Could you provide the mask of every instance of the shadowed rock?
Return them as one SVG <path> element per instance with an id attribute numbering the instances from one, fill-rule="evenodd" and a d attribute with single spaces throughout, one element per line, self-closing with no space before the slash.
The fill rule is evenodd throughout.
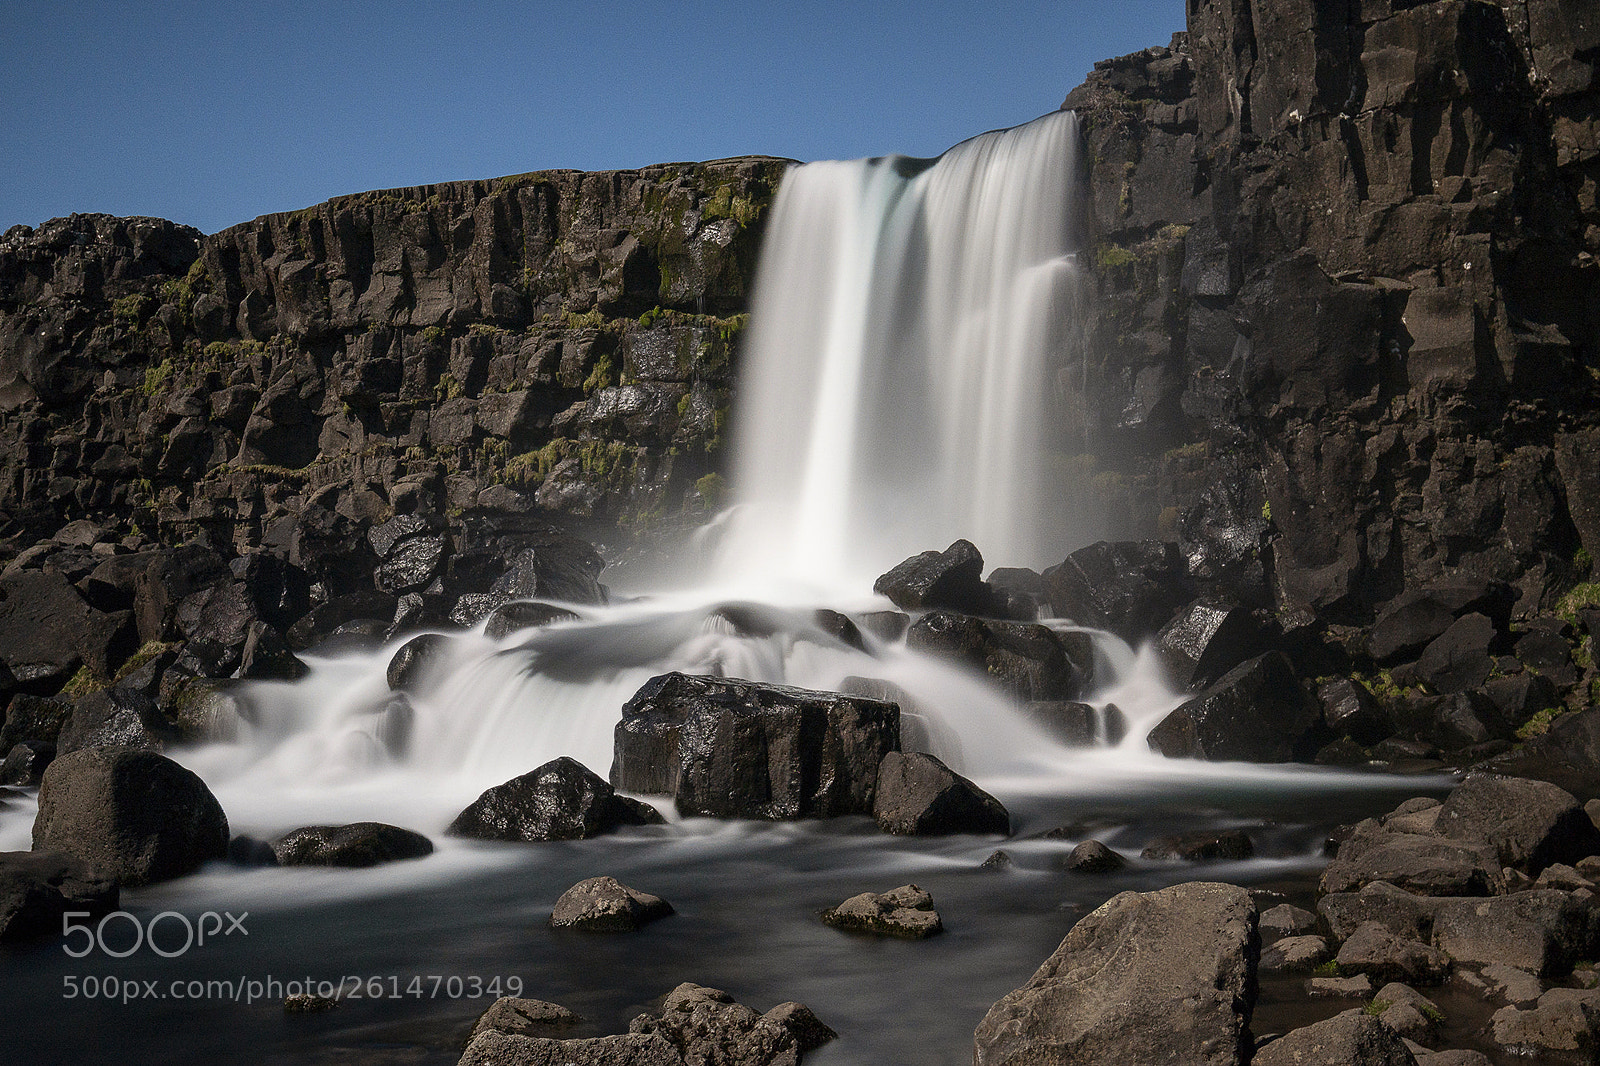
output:
<path id="1" fill-rule="evenodd" d="M 539 841 L 584 839 L 614 831 L 620 827 L 660 824 L 663 820 L 654 807 L 616 794 L 611 786 L 572 758 L 560 757 L 504 784 L 490 788 L 456 818 L 446 831 L 451 835 L 502 841 Z"/>
<path id="2" fill-rule="evenodd" d="M 881 830 L 898 835 L 938 835 L 968 833 L 1010 835 L 1009 815 L 1001 804 L 970 781 L 950 770 L 937 757 L 924 753 L 889 752 L 880 764 L 873 813 Z"/>
<path id="3" fill-rule="evenodd" d="M 363 868 L 395 861 L 425 857 L 433 853 L 435 847 L 426 836 L 403 828 L 376 822 L 363 822 L 344 825 L 302 827 L 273 840 L 269 846 L 280 866 L 319 866 Z"/>

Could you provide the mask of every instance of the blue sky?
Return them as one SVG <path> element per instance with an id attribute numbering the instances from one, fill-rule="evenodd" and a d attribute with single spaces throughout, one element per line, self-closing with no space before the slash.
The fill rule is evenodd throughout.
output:
<path id="1" fill-rule="evenodd" d="M 343 193 L 552 168 L 609 169 L 746 154 L 773 154 L 806 160 L 884 154 L 932 155 L 987 129 L 1019 124 L 1055 108 L 1097 60 L 1166 42 L 1183 24 L 1184 0 L 997 0 L 991 2 L 860 3 L 775 0 L 613 0 L 440 0 L 276 0 L 239 5 L 221 0 L 5 0 L 0 5 L 0 230 L 78 211 L 162 216 L 211 232 L 267 212 L 297 209 Z"/>

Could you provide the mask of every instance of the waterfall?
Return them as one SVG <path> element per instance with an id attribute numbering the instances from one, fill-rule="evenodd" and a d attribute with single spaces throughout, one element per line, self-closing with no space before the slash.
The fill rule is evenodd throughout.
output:
<path id="1" fill-rule="evenodd" d="M 1084 288 L 1076 262 L 1079 129 L 1075 114 L 1064 112 L 965 141 L 934 161 L 897 156 L 804 165 L 789 172 L 777 197 L 757 276 L 734 431 L 734 515 L 723 557 L 724 576 L 748 584 L 860 589 L 905 556 L 967 537 L 994 563 L 1044 567 L 1069 551 L 1061 497 L 1046 483 L 1044 458 L 1059 427 L 1049 425 L 1052 382 L 1079 331 Z"/>

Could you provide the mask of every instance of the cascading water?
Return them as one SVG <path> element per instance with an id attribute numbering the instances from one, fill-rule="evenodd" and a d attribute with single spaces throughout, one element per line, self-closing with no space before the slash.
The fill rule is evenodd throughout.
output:
<path id="1" fill-rule="evenodd" d="M 989 1003 L 1022 982 L 1072 923 L 1066 907 L 1091 906 L 1122 888 L 1145 888 L 1187 877 L 1168 863 L 1135 861 L 1121 875 L 1065 882 L 1054 866 L 1084 829 L 1042 836 L 1051 827 L 1093 825 L 1095 836 L 1133 854 L 1153 833 L 1196 824 L 1255 825 L 1265 858 L 1209 869 L 1206 876 L 1258 881 L 1316 869 L 1323 827 L 1372 793 L 1370 779 L 1163 759 L 1146 750 L 1144 733 L 1175 701 L 1149 654 L 1105 640 L 1094 702 L 1114 703 L 1129 717 L 1128 738 L 1118 748 L 1064 749 L 985 679 L 871 637 L 849 647 L 817 625 L 814 607 L 855 613 L 886 604 L 868 593 L 873 577 L 909 555 L 965 536 L 987 553 L 991 564 L 1039 566 L 1057 561 L 1083 538 L 1041 458 L 1070 437 L 1049 410 L 1052 384 L 1072 358 L 1082 299 L 1074 251 L 1077 122 L 1069 113 L 964 142 L 934 162 L 896 157 L 791 170 L 773 212 L 746 346 L 735 433 L 737 501 L 725 532 L 720 568 L 701 588 L 575 611 L 576 619 L 493 639 L 466 633 L 397 710 L 384 671 L 399 642 L 371 654 L 312 659 L 310 677 L 295 683 L 252 683 L 238 737 L 175 755 L 217 793 L 235 833 L 268 838 L 305 824 L 388 821 L 430 834 L 440 849 L 430 858 L 364 871 L 212 869 L 122 897 L 137 912 L 250 910 L 250 942 L 215 945 L 206 957 L 100 960 L 128 980 L 306 973 L 318 976 L 517 973 L 528 995 L 557 999 L 614 1033 L 651 999 L 685 979 L 724 987 L 762 1005 L 800 998 L 845 1036 L 807 1057 L 808 1064 L 919 1064 L 970 1062 L 971 1032 Z M 794 825 L 715 823 L 703 819 L 571 844 L 538 847 L 463 842 L 441 835 L 448 821 L 483 789 L 565 754 L 605 775 L 622 703 L 652 675 L 677 670 L 832 690 L 852 674 L 894 682 L 912 697 L 926 744 L 1010 808 L 1018 877 L 978 870 L 995 841 L 961 836 L 945 840 L 884 838 L 856 820 Z M 210 1063 L 245 1041 L 303 1058 L 328 1043 L 419 1046 L 420 1061 L 454 1063 L 463 1024 L 487 1001 L 397 999 L 348 1003 L 323 1026 L 296 1034 L 233 1003 L 142 1001 L 133 1025 L 122 1014 L 85 1013 L 73 1026 L 54 1026 L 61 980 L 84 968 L 51 952 L 16 965 L 0 956 L 0 989 L 20 1030 L 10 1049 L 29 1043 L 63 1051 L 49 1062 L 92 1058 L 105 1045 L 127 1048 L 127 1058 Z M 668 897 L 680 916 L 629 938 L 581 945 L 529 930 L 541 925 L 558 893 L 580 878 L 606 872 Z M 820 907 L 916 878 L 961 933 L 914 947 L 872 950 L 826 929 L 814 919 Z M 30 810 L 0 811 L 0 849 L 27 848 Z M 416 1036 L 427 1018 L 444 1035 Z"/>
<path id="2" fill-rule="evenodd" d="M 1075 114 L 1058 113 L 1017 128 L 973 138 L 933 161 L 898 157 L 812 164 L 792 171 L 779 193 L 758 276 L 735 430 L 735 515 L 724 559 L 724 577 L 753 585 L 860 589 L 908 554 L 966 537 L 1003 564 L 1044 567 L 1072 548 L 1069 515 L 1043 477 L 1052 377 L 1079 332 L 1083 287 L 1076 264 L 1079 133 Z"/>

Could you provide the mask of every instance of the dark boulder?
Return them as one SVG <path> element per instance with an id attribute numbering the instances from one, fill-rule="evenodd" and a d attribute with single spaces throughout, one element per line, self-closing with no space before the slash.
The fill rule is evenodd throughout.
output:
<path id="1" fill-rule="evenodd" d="M 631 1038 L 659 1038 L 677 1052 L 682 1063 L 725 1064 L 729 1066 L 791 1066 L 799 1061 L 800 1050 L 799 1037 L 782 1023 L 782 1015 L 771 1019 L 734 1000 L 727 992 L 684 982 L 666 996 L 658 1012 L 638 1016 L 628 1025 Z M 621 1065 L 654 1066 L 654 1058 L 632 1058 L 609 1060 Z M 585 1066 L 587 1059 L 561 1059 L 581 1066 Z"/>
<path id="2" fill-rule="evenodd" d="M 1156 837 L 1142 850 L 1141 857 L 1152 860 L 1213 861 L 1230 861 L 1246 859 L 1254 855 L 1254 846 L 1248 834 L 1242 830 L 1198 831 Z"/>
<path id="3" fill-rule="evenodd" d="M 403 828 L 376 822 L 361 822 L 352 824 L 302 827 L 275 839 L 269 844 L 279 866 L 313 866 L 363 868 L 395 861 L 425 857 L 433 853 L 435 847 L 426 836 Z"/>
<path id="4" fill-rule="evenodd" d="M 1449 840 L 1430 833 L 1397 831 L 1366 823 L 1340 845 L 1336 856 L 1323 873 L 1320 886 L 1324 893 L 1348 893 L 1379 881 L 1423 895 L 1481 896 L 1503 891 L 1502 873 L 1493 848 L 1478 841 Z"/>
<path id="5" fill-rule="evenodd" d="M 1090 704 L 1074 701 L 1032 701 L 1022 706 L 1023 714 L 1058 742 L 1072 747 L 1087 747 L 1099 744 L 1115 745 L 1125 737 L 1127 730 L 1126 716 L 1113 704 L 1109 704 L 1101 711 Z"/>
<path id="6" fill-rule="evenodd" d="M 0 786 L 36 787 L 41 781 L 43 773 L 57 753 L 54 745 L 37 741 L 21 741 L 11 747 L 0 762 Z"/>
<path id="7" fill-rule="evenodd" d="M 1054 615 L 1088 626 L 1106 629 L 1136 645 L 1159 631 L 1193 596 L 1193 588 L 1177 543 L 1147 542 L 1100 542 L 1075 551 L 1065 561 L 1042 574 L 1045 595 Z"/>
<path id="8" fill-rule="evenodd" d="M 1502 775 L 1542 780 L 1555 784 L 1578 798 L 1585 800 L 1600 797 L 1600 708 L 1589 708 L 1557 717 L 1546 733 L 1532 737 L 1520 750 L 1491 760 L 1486 767 Z"/>
<path id="9" fill-rule="evenodd" d="M 942 919 L 935 909 L 931 895 L 914 884 L 908 884 L 880 894 L 868 892 L 855 895 L 820 914 L 824 923 L 843 930 L 906 939 L 923 939 L 943 932 Z"/>
<path id="10" fill-rule="evenodd" d="M 1089 874 L 1114 872 L 1125 867 L 1126 861 L 1116 852 L 1099 841 L 1089 840 L 1081 843 L 1074 848 L 1063 861 L 1062 867 L 1071 872 Z"/>
<path id="11" fill-rule="evenodd" d="M 886 597 L 902 610 L 915 611 L 946 609 L 969 614 L 988 614 L 995 600 L 993 592 L 982 580 L 983 559 L 977 548 L 968 541 L 958 540 L 942 552 L 927 551 L 903 561 L 875 581 L 873 591 Z"/>
<path id="12" fill-rule="evenodd" d="M 632 792 L 675 796 L 677 809 L 689 815 L 776 819 L 871 813 L 881 761 L 899 746 L 898 710 L 894 705 L 858 697 L 731 679 L 670 673 L 650 679 L 624 706 L 617 728 L 611 778 L 616 787 Z"/>
<path id="13" fill-rule="evenodd" d="M 1169 757 L 1266 762 L 1281 762 L 1313 755 L 1316 745 L 1307 750 L 1312 728 L 1319 722 L 1319 708 L 1308 698 L 1289 661 L 1281 652 L 1268 652 L 1233 669 L 1202 694 L 1182 704 L 1163 719 L 1148 735 L 1149 747 Z"/>
<path id="14" fill-rule="evenodd" d="M 1439 984 L 1447 975 L 1451 966 L 1450 958 L 1443 952 L 1422 941 L 1393 933 L 1380 922 L 1363 923 L 1345 940 L 1335 958 L 1341 974 L 1366 974 L 1378 981 L 1398 981 L 1410 984 Z"/>
<path id="15" fill-rule="evenodd" d="M 92 747 L 57 757 L 46 771 L 39 793 L 39 812 L 33 828 L 34 849 L 55 848 L 71 852 L 124 885 L 141 885 L 183 876 L 209 860 L 226 857 L 229 838 L 227 820 L 215 798 L 199 777 L 166 757 L 150 751 Z"/>
<path id="16" fill-rule="evenodd" d="M 1491 646 L 1496 638 L 1494 623 L 1485 615 L 1473 612 L 1459 617 L 1439 636 L 1426 646 L 1415 668 L 1416 677 L 1434 690 L 1443 693 L 1456 693 L 1478 688 L 1488 680 L 1494 668 Z"/>
<path id="17" fill-rule="evenodd" d="M 936 715 L 930 713 L 907 691 L 895 683 L 876 678 L 849 676 L 838 684 L 838 691 L 846 695 L 857 696 L 895 705 L 899 708 L 900 736 L 899 751 L 920 751 L 938 755 L 947 762 L 959 765 L 963 751 L 960 736 Z"/>
<path id="18" fill-rule="evenodd" d="M 87 924 L 116 909 L 119 902 L 119 890 L 116 880 L 99 872 L 78 856 L 62 851 L 0 852 L 0 943 L 15 943 L 62 935 L 65 912 L 83 912 L 78 924 Z"/>
<path id="19" fill-rule="evenodd" d="M 63 700 L 42 698 L 19 692 L 6 706 L 3 719 L 0 723 L 0 751 L 9 751 L 15 744 L 25 741 L 43 742 L 54 745 L 73 712 L 73 704 Z"/>
<path id="20" fill-rule="evenodd" d="M 197 592 L 232 580 L 232 575 L 225 560 L 212 549 L 199 545 L 186 545 L 154 553 L 136 578 L 134 608 L 139 639 L 144 642 L 171 640 L 179 635 L 178 610 L 183 601 Z"/>
<path id="21" fill-rule="evenodd" d="M 1215 682 L 1238 665 L 1269 650 L 1270 636 L 1251 611 L 1239 605 L 1210 599 L 1199 599 L 1189 604 L 1160 630 L 1156 637 L 1156 646 L 1169 675 L 1179 689 L 1200 689 Z"/>
<path id="22" fill-rule="evenodd" d="M 1383 1021 L 1361 1009 L 1352 1009 L 1320 1022 L 1294 1030 L 1264 1045 L 1253 1059 L 1254 1066 L 1416 1066 L 1416 1059 L 1402 1037 Z"/>
<path id="23" fill-rule="evenodd" d="M 179 739 L 179 732 L 169 720 L 161 714 L 155 701 L 141 692 L 118 687 L 87 695 L 75 702 L 70 719 L 61 731 L 57 743 L 58 753 L 64 754 L 86 748 L 114 746 L 162 751 L 166 744 Z"/>
<path id="24" fill-rule="evenodd" d="M 1592 957 L 1596 943 L 1597 921 L 1600 917 L 1592 898 L 1561 890 L 1534 889 L 1481 900 L 1447 900 L 1434 912 L 1433 939 L 1435 945 L 1457 963 L 1512 966 L 1539 976 L 1561 976 L 1571 971 L 1575 962 Z"/>
<path id="25" fill-rule="evenodd" d="M 1600 852 L 1600 832 L 1573 795 L 1549 783 L 1478 773 L 1470 775 L 1444 802 L 1436 823 L 1438 833 L 1456 841 L 1485 842 L 1494 848 L 1500 862 L 1534 876 L 1553 863 L 1574 864 L 1581 859 Z"/>
<path id="26" fill-rule="evenodd" d="M 291 648 L 298 651 L 310 649 L 324 641 L 342 626 L 357 620 L 389 620 L 396 614 L 397 600 L 393 595 L 373 590 L 364 590 L 337 595 L 311 609 L 288 629 L 286 637 Z"/>
<path id="27" fill-rule="evenodd" d="M 940 760 L 930 754 L 891 752 L 885 755 L 879 768 L 873 814 L 883 832 L 899 835 L 938 835 L 964 833 L 1010 835 L 1009 815 L 1001 804 L 970 781 L 948 769 Z"/>
<path id="28" fill-rule="evenodd" d="M 532 841 L 587 839 L 624 827 L 662 823 L 661 815 L 648 805 L 617 795 L 610 785 L 574 760 L 563 756 L 503 784 L 488 789 L 450 824 L 448 834 L 485 840 Z"/>
<path id="29" fill-rule="evenodd" d="M 906 636 L 907 648 L 962 664 L 996 683 L 1018 700 L 1076 700 L 1093 684 L 1094 655 L 1092 641 L 1087 634 L 1075 631 L 1059 632 L 1041 624 L 987 620 L 945 610 L 933 610 L 914 622 Z"/>
<path id="30" fill-rule="evenodd" d="M 1347 737 L 1364 746 L 1370 746 L 1390 735 L 1394 727 L 1388 715 L 1364 684 L 1355 679 L 1339 678 L 1324 683 L 1317 689 L 1317 697 L 1322 707 L 1323 720 L 1330 730 L 1339 735 Z"/>
<path id="31" fill-rule="evenodd" d="M 456 1066 L 684 1066 L 684 1059 L 676 1049 L 659 1034 L 622 1034 L 595 1038 L 557 1039 L 489 1029 L 476 1035 L 467 1046 Z"/>
<path id="32" fill-rule="evenodd" d="M 1372 626 L 1368 638 L 1368 653 L 1380 663 L 1400 662 L 1418 653 L 1443 634 L 1461 617 L 1472 612 L 1487 616 L 1496 632 L 1508 629 L 1511 610 L 1515 600 L 1515 591 L 1503 582 L 1462 580 L 1438 583 L 1402 594 L 1386 606 Z"/>
<path id="33" fill-rule="evenodd" d="M 1148 893 L 1123 892 L 1078 922 L 1026 985 L 1006 995 L 991 1008 L 976 1030 L 974 1066 L 1054 1062 L 1138 1063 L 1171 1062 L 1232 1066 L 1244 1063 L 1250 1055 L 1249 1028 L 1257 956 L 1256 909 L 1244 888 L 1192 882 Z"/>
<path id="34" fill-rule="evenodd" d="M 9 672 L 17 688 L 42 694 L 52 694 L 82 666 L 99 678 L 109 678 L 138 645 L 130 612 L 103 613 L 92 608 L 60 573 L 24 570 L 0 576 L 0 662 Z"/>
<path id="35" fill-rule="evenodd" d="M 399 692 L 414 692 L 435 676 L 441 665 L 447 661 L 454 642 L 451 637 L 441 634 L 424 634 L 413 638 L 396 651 L 387 668 L 386 679 L 391 690 Z"/>
<path id="36" fill-rule="evenodd" d="M 562 929 L 569 928 L 592 932 L 629 932 L 674 913 L 672 906 L 660 897 L 633 889 L 608 876 L 588 878 L 571 887 L 556 901 L 549 923 L 551 928 Z"/>
<path id="37" fill-rule="evenodd" d="M 514 632 L 561 622 L 578 620 L 579 616 L 570 610 L 545 603 L 524 601 L 516 601 L 501 605 L 490 612 L 484 625 L 484 634 L 491 639 L 500 639 Z"/>

